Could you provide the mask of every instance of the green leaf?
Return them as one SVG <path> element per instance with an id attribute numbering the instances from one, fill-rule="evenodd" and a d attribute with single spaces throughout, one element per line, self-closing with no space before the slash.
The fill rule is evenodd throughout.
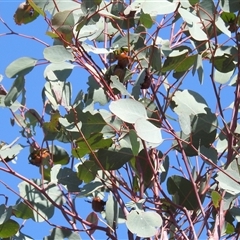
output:
<path id="1" fill-rule="evenodd" d="M 178 146 L 178 142 L 174 141 L 174 146 L 180 153 L 183 148 L 187 156 L 197 156 L 199 153 L 199 148 L 200 146 L 204 146 L 208 149 L 215 140 L 216 135 L 217 131 L 218 122 L 215 114 L 211 113 L 210 109 L 208 108 L 204 108 L 207 112 L 207 114 L 199 114 L 192 116 L 190 116 L 191 122 L 191 134 L 187 135 L 182 132 L 178 134 L 181 139 L 185 141 L 183 142 L 182 143 L 182 148 Z M 195 149 L 192 147 L 194 145 Z M 188 143 L 191 142 L 191 144 Z"/>
<path id="2" fill-rule="evenodd" d="M 150 156 L 149 159 L 151 163 L 150 165 L 149 161 L 147 160 L 148 156 L 146 154 L 145 149 L 141 150 L 137 156 L 137 157 L 132 160 L 131 161 L 132 165 L 133 164 L 135 165 L 133 166 L 136 172 L 136 174 L 139 178 L 140 176 L 143 178 L 145 189 L 149 187 L 150 184 L 154 174 L 152 169 L 151 164 L 154 166 L 154 164 Z"/>
<path id="3" fill-rule="evenodd" d="M 80 158 L 91 152 L 96 150 L 101 149 L 107 148 L 111 146 L 113 141 L 111 140 L 113 139 L 104 139 L 102 133 L 94 133 L 87 139 L 85 139 L 81 138 L 81 139 L 76 141 L 77 148 L 73 149 L 72 151 L 72 155 L 77 158 Z"/>
<path id="4" fill-rule="evenodd" d="M 52 167 L 51 172 L 51 181 L 54 182 L 61 184 L 66 187 L 69 192 L 79 192 L 80 190 L 79 185 L 82 184 L 82 181 L 80 180 L 79 179 L 76 172 L 75 172 L 71 169 L 66 167 L 62 168 L 61 165 L 56 165 Z"/>
<path id="5" fill-rule="evenodd" d="M 235 227 L 231 224 L 227 222 L 226 223 L 226 228 L 225 226 L 226 229 L 225 230 L 226 234 L 230 234 L 229 235 L 234 233 L 235 231 Z"/>
<path id="6" fill-rule="evenodd" d="M 27 74 L 32 71 L 37 62 L 37 60 L 33 58 L 27 57 L 22 57 L 17 59 L 7 66 L 5 73 L 8 78 L 14 78 L 17 76 L 23 76 Z"/>
<path id="7" fill-rule="evenodd" d="M 65 165 L 69 163 L 69 159 L 70 159 L 69 155 L 65 149 L 59 146 L 55 145 L 51 146 L 50 144 L 49 149 L 49 151 L 52 157 L 53 162 L 54 164 L 58 164 Z"/>
<path id="8" fill-rule="evenodd" d="M 156 145 L 160 145 L 163 141 L 160 128 L 158 128 L 150 122 L 144 118 L 138 118 L 135 123 L 135 126 L 134 126 L 138 136 L 145 141 L 149 142 L 151 144 Z"/>
<path id="9" fill-rule="evenodd" d="M 187 9 L 182 8 L 178 8 L 178 13 L 180 14 L 184 21 L 186 21 L 189 32 L 189 33 L 192 37 L 194 39 L 198 41 L 204 41 L 208 40 L 208 36 L 202 28 L 202 24 L 199 24 L 199 21 L 201 21 L 199 17 L 197 17 L 195 13 L 190 11 Z"/>
<path id="10" fill-rule="evenodd" d="M 0 207 L 0 225 L 9 220 L 12 214 L 12 207 L 8 207 L 8 208 L 3 204 L 1 204 Z"/>
<path id="11" fill-rule="evenodd" d="M 196 71 L 197 71 L 198 77 L 200 84 L 204 83 L 203 82 L 204 75 L 204 71 L 202 63 L 202 56 L 199 54 L 198 54 L 195 60 L 192 71 L 193 76 L 194 76 Z"/>
<path id="12" fill-rule="evenodd" d="M 17 99 L 23 91 L 25 86 L 25 80 L 24 76 L 21 76 L 21 75 L 17 77 L 14 82 L 11 88 L 7 94 L 5 98 L 4 102 L 6 106 L 11 106 Z"/>
<path id="13" fill-rule="evenodd" d="M 119 92 L 123 95 L 130 96 L 130 94 L 127 90 L 126 88 L 120 80 L 119 82 L 119 78 L 116 76 L 111 76 L 110 81 L 111 79 L 110 86 L 113 89 L 114 88 L 118 90 L 119 90 Z"/>
<path id="14" fill-rule="evenodd" d="M 200 153 L 204 155 L 206 157 L 211 161 L 216 164 L 217 164 L 218 157 L 218 153 L 216 149 L 212 147 L 208 148 L 204 146 L 201 146 L 200 149 Z M 208 164 L 210 164 L 212 163 L 208 161 L 204 161 Z"/>
<path id="15" fill-rule="evenodd" d="M 182 61 L 186 58 L 187 54 L 188 53 L 184 53 L 184 54 L 177 56 L 171 57 L 167 57 L 166 60 L 165 60 L 161 70 L 163 73 L 167 73 L 166 72 L 174 70 L 176 67 L 180 65 Z"/>
<path id="16" fill-rule="evenodd" d="M 161 59 L 162 61 L 161 49 L 159 47 L 155 46 L 150 46 L 149 51 L 149 61 L 153 69 L 154 69 L 160 72 L 162 69 L 162 64 Z"/>
<path id="17" fill-rule="evenodd" d="M 179 124 L 183 133 L 187 135 L 191 133 L 191 126 L 190 119 L 190 115 L 178 113 L 179 120 Z"/>
<path id="18" fill-rule="evenodd" d="M 94 52 L 92 53 L 99 54 L 109 54 L 109 50 L 105 49 L 107 48 L 94 47 L 93 45 L 87 44 L 85 41 L 84 43 L 83 41 L 82 46 L 87 53 Z"/>
<path id="19" fill-rule="evenodd" d="M 145 238 L 149 238 L 157 234 L 158 230 L 162 225 L 162 219 L 158 213 L 151 211 L 145 212 L 141 210 L 132 210 L 127 216 L 126 226 L 132 233 L 137 235 L 138 237 Z"/>
<path id="20" fill-rule="evenodd" d="M 139 140 L 138 140 L 136 132 L 134 130 L 130 130 L 129 132 L 129 136 L 132 148 L 133 155 L 136 156 L 137 156 L 139 152 L 140 144 Z"/>
<path id="21" fill-rule="evenodd" d="M 221 195 L 216 191 L 212 191 L 211 193 L 211 197 L 213 204 L 213 206 L 217 209 L 220 207 L 220 203 L 222 199 Z"/>
<path id="22" fill-rule="evenodd" d="M 99 113 L 92 114 L 89 112 L 83 112 L 80 108 L 76 108 L 77 114 L 71 110 L 69 112 L 65 117 L 68 121 L 69 123 L 73 123 L 76 122 L 76 116 L 79 122 L 80 120 L 82 124 L 81 130 L 85 138 L 89 138 L 92 133 L 99 133 L 106 124 L 102 117 Z M 82 136 L 78 133 L 75 134 L 75 136 L 72 132 L 72 137 L 77 140 L 78 139 Z"/>
<path id="23" fill-rule="evenodd" d="M 201 95 L 196 92 L 189 90 L 185 90 L 181 91 L 176 91 L 172 99 L 174 102 L 176 107 L 173 108 L 174 111 L 178 114 L 184 114 L 191 115 L 191 114 L 195 115 L 199 113 L 206 113 L 205 107 L 206 108 L 207 108 L 207 104 L 205 100 Z"/>
<path id="24" fill-rule="evenodd" d="M 176 71 L 174 72 L 184 72 L 190 69 L 194 64 L 197 58 L 197 55 L 191 55 L 193 56 L 189 56 L 187 57 L 176 66 L 174 70 Z"/>
<path id="25" fill-rule="evenodd" d="M 29 130 L 31 129 L 33 132 L 34 135 L 35 133 L 35 128 L 41 119 L 40 115 L 38 113 L 35 109 L 29 109 L 29 110 L 25 112 L 25 121 L 28 122 L 29 126 L 29 127 L 28 131 Z"/>
<path id="26" fill-rule="evenodd" d="M 54 214 L 54 207 L 52 203 L 46 198 L 45 197 L 42 192 L 39 191 L 35 186 L 30 184 L 26 182 L 21 182 L 18 186 L 20 194 L 20 196 L 30 202 L 34 208 L 33 215 L 33 220 L 37 222 L 43 222 L 47 220 L 45 219 L 50 219 Z M 61 205 L 66 201 L 63 197 L 62 191 L 59 188 L 55 183 L 48 184 L 48 181 L 45 181 L 44 186 L 42 186 L 42 180 L 38 179 L 36 180 L 32 180 L 34 184 L 38 186 L 42 189 L 44 189 L 44 191 L 52 200 L 54 202 L 57 204 Z"/>
<path id="27" fill-rule="evenodd" d="M 88 14 L 86 17 L 80 17 L 80 19 L 77 25 L 76 30 L 78 33 L 83 27 L 83 26 L 87 24 L 88 20 L 88 16 L 89 18 Z"/>
<path id="28" fill-rule="evenodd" d="M 62 81 L 66 81 L 66 80 L 71 74 L 74 67 L 74 65 L 68 62 L 60 62 L 56 63 L 51 63 L 48 65 L 47 66 L 44 71 L 44 76 L 47 80 L 54 81 L 58 80 Z"/>
<path id="29" fill-rule="evenodd" d="M 31 5 L 31 6 L 34 10 L 35 11 L 40 14 L 40 15 L 45 16 L 45 15 L 44 11 L 35 4 L 33 0 L 28 0 L 29 5 Z"/>
<path id="30" fill-rule="evenodd" d="M 235 220 L 239 223 L 238 224 L 239 226 L 240 218 L 240 211 L 239 207 L 231 206 L 230 207 L 229 211 L 232 216 L 234 219 Z M 233 201 L 230 203 L 233 204 Z"/>
<path id="31" fill-rule="evenodd" d="M 86 183 L 88 183 L 95 179 L 96 174 L 99 169 L 100 171 L 100 168 L 94 161 L 90 160 L 89 161 L 85 161 L 82 163 L 78 165 L 78 170 L 77 174 L 78 178 Z"/>
<path id="32" fill-rule="evenodd" d="M 50 206 L 52 206 L 52 203 L 47 200 L 44 196 L 38 189 L 26 182 L 21 182 L 18 186 L 20 194 L 20 196 L 27 200 L 31 202 L 35 205 L 35 203 L 39 203 L 43 205 Z M 59 189 L 57 185 L 53 183 L 49 184 L 46 182 L 44 185 L 44 190 L 48 196 L 50 196 L 52 200 L 58 204 L 62 205 L 64 202 L 65 201 L 62 195 L 62 191 Z M 38 186 L 40 186 L 42 185 L 41 180 L 37 179 L 36 180 L 32 180 L 32 182 Z"/>
<path id="33" fill-rule="evenodd" d="M 43 127 L 45 134 L 48 132 L 54 133 L 58 133 L 60 129 L 59 118 L 61 118 L 61 116 L 59 112 L 60 111 L 57 111 L 51 114 L 50 122 L 45 122 L 43 123 Z"/>
<path id="34" fill-rule="evenodd" d="M 104 169 L 107 170 L 115 170 L 119 169 L 125 164 L 130 161 L 130 160 L 133 156 L 131 149 L 127 148 L 122 148 L 121 150 L 117 151 L 109 150 L 105 149 L 101 149 L 97 152 L 97 156 L 99 161 Z M 95 160 L 92 155 L 90 159 Z"/>
<path id="35" fill-rule="evenodd" d="M 51 46 L 44 49 L 43 54 L 46 60 L 47 60 L 53 63 L 60 63 L 69 60 L 73 61 L 74 59 L 73 55 L 63 46 L 59 45 L 54 45 L 56 46 Z"/>
<path id="36" fill-rule="evenodd" d="M 94 2 L 96 5 L 100 5 L 102 1 L 103 0 L 94 0 Z"/>
<path id="37" fill-rule="evenodd" d="M 217 70 L 221 72 L 226 73 L 233 71 L 235 69 L 236 65 L 234 64 L 232 56 L 229 56 L 225 54 L 222 56 L 218 56 L 214 57 L 211 61 L 214 65 L 214 66 Z"/>
<path id="38" fill-rule="evenodd" d="M 226 12 L 222 12 L 220 16 L 221 16 L 221 17 L 225 23 L 233 23 L 236 18 L 236 15 L 234 13 Z"/>
<path id="39" fill-rule="evenodd" d="M 176 203 L 189 210 L 195 210 L 199 208 L 199 206 L 197 198 L 191 182 L 185 178 L 184 178 L 180 176 L 174 175 L 170 177 L 169 177 L 167 181 L 167 187 L 169 194 L 171 194 L 176 199 Z"/>
<path id="40" fill-rule="evenodd" d="M 70 122 L 72 123 L 68 122 L 69 121 L 65 118 L 61 118 L 63 117 L 59 118 L 59 122 L 63 127 L 66 131 L 73 132 L 79 132 L 81 130 L 82 126 L 82 122 L 74 123 L 76 122 Z"/>
<path id="41" fill-rule="evenodd" d="M 160 178 L 160 183 L 163 183 L 166 179 L 169 169 L 169 158 L 167 155 L 163 161 L 163 163 L 161 167 L 160 165 L 159 172 L 161 173 Z M 159 154 L 159 158 L 162 159 L 163 155 L 160 151 Z"/>
<path id="42" fill-rule="evenodd" d="M 220 6 L 223 11 L 228 12 L 238 12 L 236 11 L 240 10 L 239 1 L 237 0 L 228 0 L 224 1 L 220 1 Z"/>
<path id="43" fill-rule="evenodd" d="M 15 221 L 11 219 L 9 219 L 9 220 L 0 225 L 0 237 L 3 238 L 9 238 L 15 235 L 18 231 L 20 227 L 18 223 Z"/>
<path id="44" fill-rule="evenodd" d="M 134 123 L 140 118 L 147 118 L 147 115 L 145 107 L 139 102 L 135 100 L 131 99 L 119 99 L 119 100 L 111 102 L 109 106 L 109 109 L 117 116 L 124 121 L 128 122 L 129 123 Z"/>
<path id="45" fill-rule="evenodd" d="M 143 13 L 140 15 L 140 19 L 139 20 L 141 24 L 145 27 L 149 29 L 152 27 L 153 23 L 153 21 L 150 15 L 150 14 Z"/>
<path id="46" fill-rule="evenodd" d="M 14 144 L 14 140 L 13 143 L 9 144 L 10 145 L 6 144 L 2 144 L 1 148 L 0 149 L 0 156 L 3 158 L 12 158 L 18 155 L 23 148 L 23 146 L 19 144 Z"/>
<path id="47" fill-rule="evenodd" d="M 138 100 L 141 93 L 141 86 L 144 82 L 146 75 L 146 71 L 147 71 L 146 69 L 142 69 L 138 75 L 137 76 L 137 80 L 136 78 L 135 83 L 132 89 L 132 94 L 136 100 Z"/>
<path id="48" fill-rule="evenodd" d="M 123 1 L 112 4 L 111 11 L 110 15 L 111 14 L 115 16 L 110 17 L 114 19 L 115 20 L 111 22 L 113 26 L 113 27 L 117 28 L 118 25 L 121 29 L 129 29 L 133 27 L 134 27 L 135 23 L 134 22 L 134 17 L 135 13 L 134 10 L 132 11 L 125 17 L 127 18 L 123 18 L 119 19 L 119 17 L 122 15 L 119 13 L 124 13 L 124 11 L 126 8 L 126 7 Z M 132 16 L 131 13 L 131 12 L 132 12 Z"/>
<path id="49" fill-rule="evenodd" d="M 19 203 L 14 206 L 13 207 L 13 214 L 18 218 L 26 219 L 33 218 L 33 211 L 29 206 L 22 202 Z"/>
<path id="50" fill-rule="evenodd" d="M 72 11 L 70 11 L 66 10 L 68 11 L 58 12 L 53 16 L 52 20 L 52 24 L 54 28 L 61 27 L 65 25 L 68 26 L 73 27 L 75 23 L 74 21 L 74 17 Z"/>
<path id="51" fill-rule="evenodd" d="M 95 102 L 93 103 L 98 103 L 103 106 L 103 105 L 107 104 L 108 100 L 108 99 L 105 92 L 103 88 L 101 88 L 94 78 L 92 77 L 94 76 L 90 76 L 89 75 L 87 84 L 89 85 L 88 92 L 87 96 L 85 96 L 89 99 L 91 99 Z"/>
<path id="52" fill-rule="evenodd" d="M 43 240 L 58 240 L 62 239 L 77 240 L 81 240 L 81 238 L 79 234 L 79 233 L 72 231 L 68 229 L 60 228 L 55 228 L 51 230 L 51 235 L 43 238 Z"/>
<path id="53" fill-rule="evenodd" d="M 193 6 L 198 3 L 199 3 L 199 0 L 189 0 L 189 3 Z"/>
<path id="54" fill-rule="evenodd" d="M 103 183 L 99 181 L 93 181 L 95 182 L 91 182 L 86 184 L 81 188 L 81 192 L 78 195 L 78 197 L 92 196 L 94 193 L 95 192 L 101 188 L 104 187 Z"/>
<path id="55" fill-rule="evenodd" d="M 110 192 L 108 197 L 108 201 L 107 199 L 105 208 L 106 216 L 106 220 L 108 225 L 114 229 L 115 228 L 117 228 L 118 222 L 119 210 L 119 206 L 117 201 L 113 195 L 112 192 Z"/>
<path id="56" fill-rule="evenodd" d="M 87 216 L 86 221 L 87 221 L 95 225 L 98 225 L 98 217 L 96 213 L 94 212 L 92 212 Z M 93 228 L 94 229 L 89 230 L 89 233 L 92 234 L 97 230 Z"/>
<path id="57" fill-rule="evenodd" d="M 54 39 L 57 38 L 59 38 L 58 34 L 57 34 L 53 32 L 48 31 L 47 30 L 46 35 Z"/>
<path id="58" fill-rule="evenodd" d="M 130 34 L 123 36 L 125 37 L 120 36 L 116 38 L 112 46 L 114 48 L 119 48 L 124 47 L 135 44 L 138 40 L 140 36 L 140 34 L 131 34 L 130 32 Z"/>
<path id="59" fill-rule="evenodd" d="M 105 138 L 115 137 L 116 131 L 118 131 L 120 130 L 123 123 L 119 118 L 115 117 L 113 117 L 112 113 L 104 109 L 100 109 L 99 111 L 103 118 L 106 122 L 107 123 L 103 128 L 101 132 Z"/>
<path id="60" fill-rule="evenodd" d="M 19 25 L 24 24 L 30 23 L 31 22 L 35 20 L 39 15 L 39 13 L 32 8 L 32 6 L 27 3 L 23 2 L 18 7 L 14 15 L 14 19 L 15 23 Z"/>
<path id="61" fill-rule="evenodd" d="M 96 2 L 96 0 L 82 0 L 81 8 L 84 14 L 92 13 L 92 14 L 96 12 L 98 6 Z"/>
<path id="62" fill-rule="evenodd" d="M 224 170 L 224 173 L 219 171 L 217 174 L 216 178 L 215 178 L 218 183 L 220 188 L 233 195 L 236 195 L 240 193 L 240 186 L 238 182 L 239 177 L 240 179 L 239 168 L 239 163 L 240 161 L 238 157 L 237 159 L 233 161 L 229 164 L 228 168 Z M 228 176 L 230 176 L 237 180 L 235 181 Z"/>
<path id="63" fill-rule="evenodd" d="M 43 222 L 47 221 L 45 220 L 47 219 L 51 219 L 54 215 L 54 207 L 53 205 L 49 205 L 49 203 L 45 201 L 41 201 L 40 203 L 30 202 L 33 206 L 34 207 L 33 216 L 32 220 L 38 223 Z"/>
<path id="64" fill-rule="evenodd" d="M 235 70 L 230 71 L 226 73 L 221 72 L 215 69 L 214 74 L 214 81 L 221 84 L 226 84 L 231 78 L 232 80 L 232 76 Z"/>
<path id="65" fill-rule="evenodd" d="M 199 11 L 198 11 L 200 19 L 202 19 L 210 21 L 212 20 L 212 16 L 215 14 L 216 10 L 215 6 L 213 1 L 203 0 L 199 3 Z"/>
<path id="66" fill-rule="evenodd" d="M 139 8 L 144 10 L 145 13 L 149 13 L 152 16 L 163 15 L 172 13 L 176 10 L 177 6 L 174 2 L 158 0 L 151 1 L 145 0 L 140 1 L 134 2 L 130 5 L 133 10 L 139 10 Z"/>

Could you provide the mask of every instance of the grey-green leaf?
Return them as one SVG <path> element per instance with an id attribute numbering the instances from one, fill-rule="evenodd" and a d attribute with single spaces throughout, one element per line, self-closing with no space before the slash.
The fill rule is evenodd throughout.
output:
<path id="1" fill-rule="evenodd" d="M 162 219 L 158 213 L 152 211 L 146 212 L 139 210 L 132 210 L 127 216 L 126 226 L 132 233 L 137 235 L 138 237 L 147 238 L 154 236 L 157 232 L 158 228 L 161 227 L 162 223 Z"/>
<path id="2" fill-rule="evenodd" d="M 114 101 L 110 103 L 109 108 L 114 114 L 124 121 L 128 122 L 129 123 L 135 123 L 137 119 L 142 118 L 147 118 L 147 113 L 145 108 L 144 105 L 137 101 L 132 99 L 119 99 L 121 100 Z"/>
<path id="3" fill-rule="evenodd" d="M 7 208 L 5 205 L 6 204 L 1 204 L 0 207 L 0 225 L 9 220 L 12 214 L 12 207 Z"/>
<path id="4" fill-rule="evenodd" d="M 113 192 L 110 192 L 106 204 L 105 210 L 106 214 L 106 218 L 108 225 L 112 227 L 112 228 L 116 228 L 117 226 L 119 212 L 119 208 L 117 200 L 114 197 L 112 193 Z"/>
<path id="5" fill-rule="evenodd" d="M 49 236 L 44 237 L 43 240 L 58 240 L 62 239 L 75 240 L 81 240 L 81 238 L 79 234 L 79 233 L 72 231 L 68 229 L 60 228 L 55 228 L 51 230 L 51 235 Z"/>
<path id="6" fill-rule="evenodd" d="M 33 58 L 27 57 L 22 57 L 17 59 L 7 66 L 5 73 L 8 78 L 13 78 L 17 76 L 23 76 L 29 73 L 33 69 L 37 62 L 37 60 Z"/>
<path id="7" fill-rule="evenodd" d="M 176 91 L 176 92 L 172 98 L 175 103 L 178 106 L 174 107 L 174 111 L 179 115 L 183 114 L 187 114 L 189 115 L 193 114 L 193 115 L 201 113 L 206 113 L 205 107 L 206 108 L 207 108 L 207 104 L 203 97 L 199 94 L 193 91 L 188 90 L 185 90 L 181 91 Z"/>
<path id="8" fill-rule="evenodd" d="M 48 79 L 46 80 L 54 81 L 58 80 L 62 81 L 66 81 L 66 80 L 71 74 L 74 67 L 74 65 L 68 62 L 62 62 L 58 63 L 51 63 L 45 68 L 44 73 L 44 77 Z"/>
<path id="9" fill-rule="evenodd" d="M 15 80 L 10 90 L 6 96 L 4 100 L 5 105 L 7 106 L 11 106 L 17 99 L 23 91 L 25 84 L 25 80 L 24 76 L 20 75 L 15 79 Z"/>
<path id="10" fill-rule="evenodd" d="M 125 89 L 127 88 L 123 85 L 124 84 L 120 82 L 118 77 L 116 76 L 111 76 L 111 82 L 110 84 L 111 88 L 114 88 L 120 91 L 121 94 L 124 95 L 130 96 L 130 93 Z"/>
<path id="11" fill-rule="evenodd" d="M 60 63 L 68 60 L 72 60 L 73 62 L 74 58 L 73 56 L 64 46 L 58 45 L 54 45 L 56 46 L 51 46 L 44 49 L 43 54 L 46 60 L 47 60 L 53 63 Z"/>
<path id="12" fill-rule="evenodd" d="M 240 193 L 240 187 L 239 182 L 238 182 L 240 177 L 239 170 L 239 158 L 231 162 L 227 169 L 224 171 L 225 173 L 219 171 L 217 174 L 216 181 L 218 181 L 219 185 L 219 187 L 231 194 L 234 195 L 235 195 Z M 224 174 L 227 173 L 228 175 Z M 228 177 L 231 176 L 232 178 Z M 234 178 L 235 180 L 235 181 L 233 180 Z"/>
<path id="13" fill-rule="evenodd" d="M 150 143 L 151 145 L 151 143 L 159 145 L 161 144 L 163 140 L 161 135 L 160 128 L 158 128 L 150 122 L 144 118 L 138 118 L 135 123 L 135 129 L 137 133 L 138 136 L 142 139 Z"/>

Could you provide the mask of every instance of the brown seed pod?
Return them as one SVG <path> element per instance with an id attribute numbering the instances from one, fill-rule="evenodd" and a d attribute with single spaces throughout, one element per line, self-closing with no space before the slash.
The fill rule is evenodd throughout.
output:
<path id="1" fill-rule="evenodd" d="M 43 149 L 39 149 L 35 150 L 29 155 L 28 159 L 30 164 L 34 165 L 39 167 L 46 158 L 49 158 L 50 160 L 50 154 L 48 150 L 44 148 Z"/>
<path id="2" fill-rule="evenodd" d="M 102 200 L 98 197 L 94 197 L 92 201 L 92 209 L 96 212 L 100 212 L 104 211 L 104 207 L 106 203 L 106 202 Z"/>
<path id="3" fill-rule="evenodd" d="M 144 82 L 139 85 L 141 85 L 141 89 L 148 89 L 150 87 L 152 78 L 151 77 L 151 76 L 148 71 L 149 70 L 145 69 L 145 74 L 146 74 L 144 78 Z"/>
<path id="4" fill-rule="evenodd" d="M 120 82 L 123 82 L 126 72 L 126 68 L 122 68 L 118 65 L 116 65 L 114 69 L 113 75 L 119 76 L 118 77 Z"/>
<path id="5" fill-rule="evenodd" d="M 123 52 L 118 55 L 116 57 L 118 61 L 118 64 L 117 64 L 120 68 L 124 68 L 123 69 L 127 67 L 130 61 L 130 57 L 125 53 L 127 52 Z"/>
<path id="6" fill-rule="evenodd" d="M 15 23 L 19 25 L 28 23 L 35 19 L 38 15 L 38 12 L 37 15 L 33 17 L 34 13 L 34 10 L 28 2 L 27 1 L 22 3 L 18 6 L 18 7 L 14 15 L 14 19 Z"/>

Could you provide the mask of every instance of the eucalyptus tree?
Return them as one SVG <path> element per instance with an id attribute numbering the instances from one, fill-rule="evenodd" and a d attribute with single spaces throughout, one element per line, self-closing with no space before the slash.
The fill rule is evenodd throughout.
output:
<path id="1" fill-rule="evenodd" d="M 40 236 L 46 239 L 97 239 L 101 238 L 108 239 L 217 239 L 224 238 L 239 239 L 239 203 L 239 133 L 240 77 L 239 18 L 240 5 L 238 0 L 168 0 L 148 0 L 122 1 L 84 0 L 80 1 L 66 0 L 29 0 L 20 4 L 13 15 L 15 27 L 0 16 L 1 24 L 6 29 L 1 38 L 12 35 L 17 39 L 21 37 L 41 46 L 43 58 L 36 58 L 38 48 L 33 48 L 30 55 L 17 58 L 7 65 L 1 86 L 0 105 L 11 113 L 11 121 L 14 131 L 20 131 L 20 137 L 6 144 L 5 135 L 1 136 L 1 174 L 18 180 L 18 186 L 10 186 L 5 178 L 1 178 L 1 184 L 4 189 L 0 195 L 6 200 L 0 207 L 0 237 L 11 239 L 35 239 L 34 234 L 28 234 L 27 222 L 34 220 L 34 226 L 41 231 L 41 222 L 45 222 L 51 231 L 49 236 Z M 36 75 L 36 80 L 44 77 L 41 94 L 30 95 L 27 85 L 36 70 L 44 65 L 42 76 Z M 34 36 L 32 29 L 38 30 L 39 23 L 48 29 L 41 34 L 49 40 L 44 41 Z M 35 179 L 29 179 L 30 170 L 40 169 Z M 21 33 L 24 25 L 29 26 L 29 35 Z M 41 99 L 41 108 L 34 105 L 34 99 Z M 12 86 L 7 90 L 6 83 L 12 80 Z M 8 199 L 14 199 L 15 204 L 10 204 Z"/>

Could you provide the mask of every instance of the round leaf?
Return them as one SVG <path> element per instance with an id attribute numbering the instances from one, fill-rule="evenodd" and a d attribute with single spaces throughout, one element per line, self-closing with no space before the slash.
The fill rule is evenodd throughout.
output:
<path id="1" fill-rule="evenodd" d="M 109 109 L 117 116 L 124 121 L 128 122 L 129 123 L 134 123 L 140 118 L 147 118 L 147 113 L 145 107 L 140 103 L 139 102 L 132 99 L 121 99 L 113 102 L 109 105 Z"/>
<path id="2" fill-rule="evenodd" d="M 147 14 L 143 13 L 140 15 L 140 23 L 147 28 L 151 28 L 153 24 L 153 21 L 150 15 L 151 14 Z"/>
<path id="3" fill-rule="evenodd" d="M 53 46 L 45 48 L 43 54 L 46 60 L 47 60 L 53 63 L 60 63 L 69 60 L 74 60 L 73 56 L 72 55 L 65 47 L 60 45 L 55 45 L 57 46 Z"/>
<path id="4" fill-rule="evenodd" d="M 159 145 L 161 144 L 163 140 L 161 134 L 160 129 L 155 126 L 151 123 L 145 119 L 143 118 L 139 118 L 135 123 L 135 129 L 137 133 L 138 136 L 142 139 L 150 143 L 159 144 Z"/>
<path id="5" fill-rule="evenodd" d="M 146 212 L 139 210 L 133 210 L 127 215 L 127 219 L 126 223 L 127 227 L 132 233 L 137 235 L 138 237 L 147 238 L 154 236 L 157 232 L 157 228 L 161 227 L 162 223 L 162 219 L 159 214 L 158 214 L 155 212 Z"/>
<path id="6" fill-rule="evenodd" d="M 17 233 L 19 229 L 19 224 L 15 221 L 11 219 L 8 220 L 8 221 L 0 225 L 0 238 L 7 238 L 11 237 Z"/>
<path id="7" fill-rule="evenodd" d="M 8 78 L 13 78 L 17 76 L 21 75 L 23 76 L 29 73 L 33 68 L 36 65 L 37 61 L 36 59 L 28 57 L 22 57 L 17 59 L 7 66 L 5 73 Z"/>

